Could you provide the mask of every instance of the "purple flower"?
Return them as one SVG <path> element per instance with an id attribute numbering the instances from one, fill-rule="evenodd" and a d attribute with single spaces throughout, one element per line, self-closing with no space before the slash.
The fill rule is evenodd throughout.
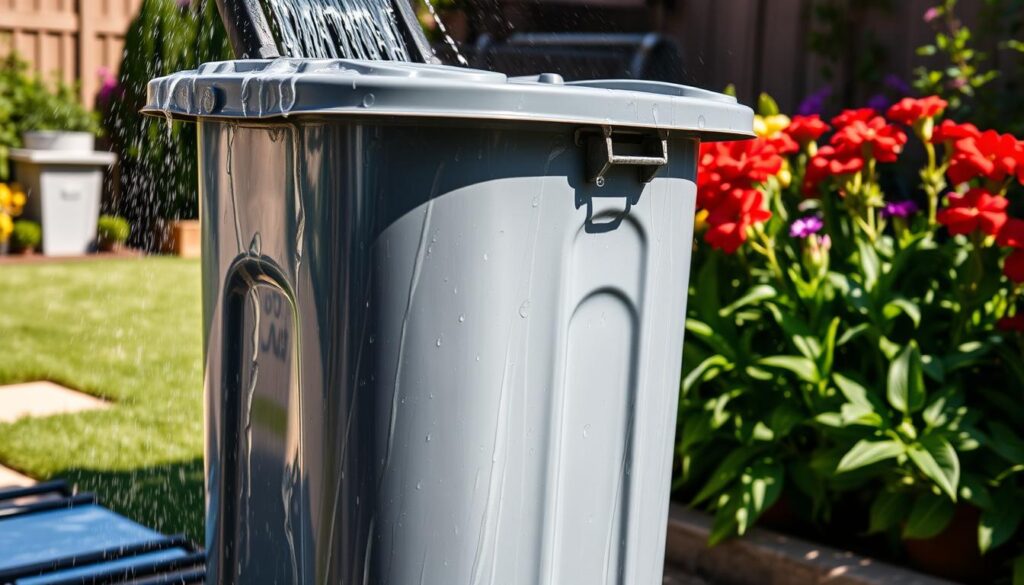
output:
<path id="1" fill-rule="evenodd" d="M 886 203 L 882 211 L 883 217 L 890 218 L 896 217 L 905 218 L 917 212 L 919 208 L 917 204 L 911 200 L 905 200 L 903 201 Z"/>
<path id="2" fill-rule="evenodd" d="M 816 114 L 823 114 L 828 100 L 831 96 L 833 91 L 831 87 L 827 85 L 809 95 L 798 105 L 797 112 L 799 115 L 806 116 Z"/>
<path id="3" fill-rule="evenodd" d="M 823 227 L 823 222 L 818 216 L 807 216 L 809 217 L 800 218 L 794 221 L 790 227 L 790 236 L 796 238 L 805 238 L 820 231 Z"/>
<path id="4" fill-rule="evenodd" d="M 935 20 L 940 17 L 942 13 L 940 8 L 938 6 L 934 6 L 928 9 L 927 9 L 923 16 L 924 22 L 929 23 Z"/>
<path id="5" fill-rule="evenodd" d="M 868 99 L 866 105 L 880 113 L 884 113 L 888 109 L 891 104 L 891 100 L 885 95 L 880 93 L 872 96 Z"/>
<path id="6" fill-rule="evenodd" d="M 913 94 L 913 90 L 905 80 L 894 74 L 891 73 L 885 76 L 883 83 L 885 87 L 900 96 L 905 96 Z"/>

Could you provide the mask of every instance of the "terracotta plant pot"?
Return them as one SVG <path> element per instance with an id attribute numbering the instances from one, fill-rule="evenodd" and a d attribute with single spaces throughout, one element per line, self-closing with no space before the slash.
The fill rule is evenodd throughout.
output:
<path id="1" fill-rule="evenodd" d="M 114 252 L 119 251 L 123 248 L 124 244 L 121 242 L 110 240 L 99 239 L 97 243 L 97 247 L 98 251 L 103 252 Z"/>
<path id="2" fill-rule="evenodd" d="M 987 558 L 982 556 L 978 547 L 977 534 L 980 511 L 973 506 L 959 503 L 951 521 L 944 531 L 933 537 L 926 539 L 907 539 L 903 542 L 906 553 L 912 565 L 925 572 L 941 577 L 966 583 L 977 583 L 988 582 L 993 573 L 993 563 Z"/>
<path id="3" fill-rule="evenodd" d="M 199 220 L 179 220 L 171 222 L 170 241 L 171 252 L 183 258 L 198 258 L 201 254 L 201 243 L 200 224 Z"/>

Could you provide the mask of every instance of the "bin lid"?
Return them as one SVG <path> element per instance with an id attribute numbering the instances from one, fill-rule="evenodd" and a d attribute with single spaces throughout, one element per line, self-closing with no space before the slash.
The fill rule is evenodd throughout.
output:
<path id="1" fill-rule="evenodd" d="M 599 80 L 564 82 L 557 73 L 510 78 L 501 73 L 432 64 L 336 59 L 321 60 L 282 58 L 270 60 L 242 60 L 206 63 L 195 70 L 181 72 L 149 81 L 145 113 L 177 119 L 237 119 L 264 120 L 292 116 L 392 116 L 559 123 L 674 130 L 699 134 L 702 140 L 726 140 L 752 137 L 753 112 L 730 96 L 677 84 L 637 80 Z"/>

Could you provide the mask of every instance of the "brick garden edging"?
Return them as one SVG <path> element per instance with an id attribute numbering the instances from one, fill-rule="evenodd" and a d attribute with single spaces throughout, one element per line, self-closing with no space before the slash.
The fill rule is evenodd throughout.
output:
<path id="1" fill-rule="evenodd" d="M 810 585 L 814 584 L 849 585 L 955 585 L 948 581 L 851 553 L 819 545 L 756 527 L 743 538 L 730 540 L 710 549 L 705 545 L 713 522 L 709 515 L 672 503 L 670 510 L 666 548 L 666 565 L 679 567 L 721 585 Z"/>

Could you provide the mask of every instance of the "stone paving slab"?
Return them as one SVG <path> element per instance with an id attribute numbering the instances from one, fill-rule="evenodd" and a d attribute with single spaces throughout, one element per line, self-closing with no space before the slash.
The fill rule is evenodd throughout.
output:
<path id="1" fill-rule="evenodd" d="M 12 422 L 24 417 L 38 417 L 77 412 L 85 410 L 109 408 L 109 403 L 89 395 L 46 381 L 0 386 L 0 423 Z"/>
<path id="2" fill-rule="evenodd" d="M 36 482 L 31 478 L 4 466 L 0 465 L 0 488 L 13 487 L 20 487 L 32 485 Z"/>

